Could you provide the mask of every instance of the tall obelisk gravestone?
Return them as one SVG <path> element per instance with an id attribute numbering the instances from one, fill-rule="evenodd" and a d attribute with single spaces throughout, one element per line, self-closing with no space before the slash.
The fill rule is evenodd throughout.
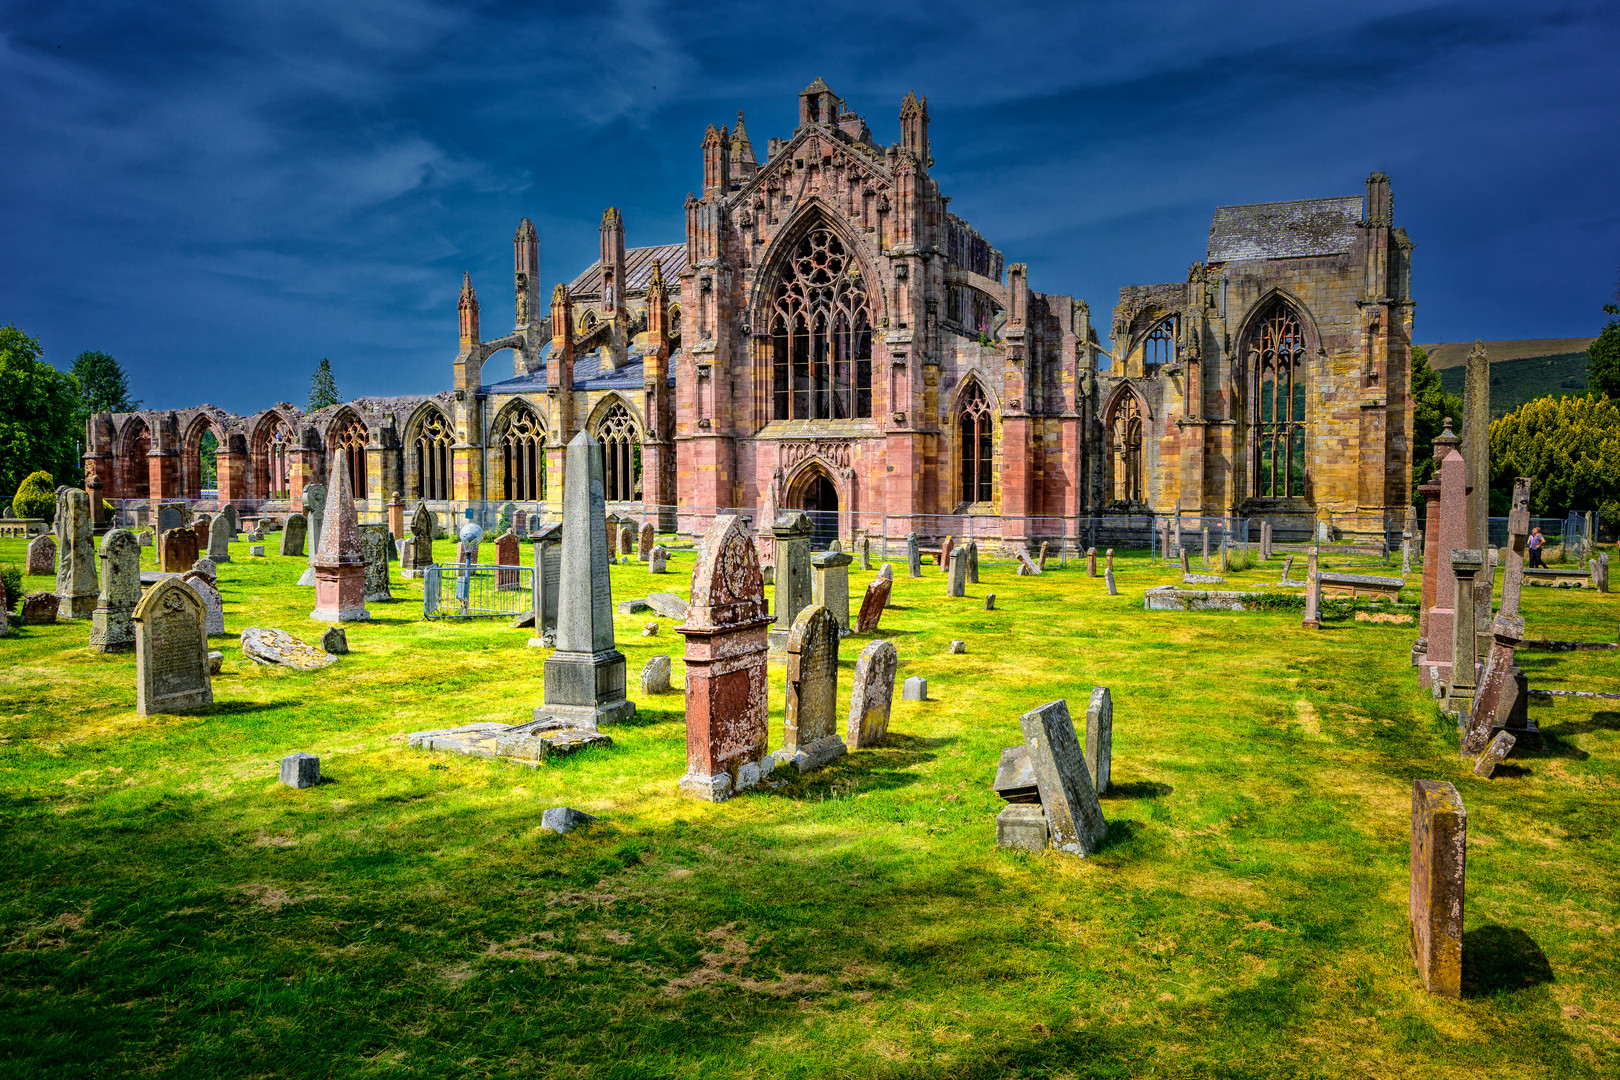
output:
<path id="1" fill-rule="evenodd" d="M 1481 552 L 1485 569 L 1474 581 L 1474 599 L 1476 650 L 1479 655 L 1485 655 L 1491 641 L 1493 573 L 1489 563 L 1489 494 L 1490 472 L 1489 436 L 1490 412 L 1490 360 L 1481 342 L 1476 342 L 1467 359 L 1464 392 L 1464 418 L 1461 451 L 1467 466 L 1467 548 Z"/>
<path id="2" fill-rule="evenodd" d="M 599 443 L 583 430 L 567 445 L 564 481 L 561 570 L 558 585 L 556 652 L 545 661 L 544 704 L 533 711 L 535 720 L 558 719 L 572 726 L 590 729 L 633 717 L 636 705 L 626 699 L 626 660 L 615 647 L 605 504 L 604 468 Z"/>

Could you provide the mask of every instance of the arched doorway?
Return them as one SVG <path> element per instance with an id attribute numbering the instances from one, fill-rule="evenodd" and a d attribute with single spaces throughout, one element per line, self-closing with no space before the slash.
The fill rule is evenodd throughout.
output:
<path id="1" fill-rule="evenodd" d="M 804 511 L 810 518 L 814 527 L 812 548 L 824 551 L 839 535 L 839 498 L 836 486 L 828 474 L 820 468 L 812 468 L 807 470 L 795 481 L 789 494 L 788 507 Z"/>

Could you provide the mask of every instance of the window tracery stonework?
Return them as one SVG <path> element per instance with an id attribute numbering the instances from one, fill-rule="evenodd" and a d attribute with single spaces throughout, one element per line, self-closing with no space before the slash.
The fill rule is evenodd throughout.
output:
<path id="1" fill-rule="evenodd" d="M 1253 494 L 1261 498 L 1304 498 L 1307 472 L 1305 448 L 1306 397 L 1303 366 L 1307 345 L 1298 313 L 1286 302 L 1277 298 L 1250 331 L 1246 352 L 1249 373 Z"/>
<path id="2" fill-rule="evenodd" d="M 368 498 L 366 452 L 368 433 L 366 427 L 357 417 L 351 416 L 344 420 L 331 440 L 334 452 L 343 456 L 348 471 L 353 497 L 358 500 Z"/>
<path id="3" fill-rule="evenodd" d="M 454 441 L 453 430 L 443 414 L 435 410 L 421 424 L 414 442 L 417 498 L 431 500 L 447 500 L 451 498 L 452 484 L 451 449 Z"/>
<path id="4" fill-rule="evenodd" d="M 534 501 L 544 498 L 544 459 L 545 431 L 536 412 L 525 403 L 519 403 L 505 414 L 495 437 L 501 448 L 504 471 L 503 496 L 506 500 Z"/>
<path id="5" fill-rule="evenodd" d="M 630 412 L 622 403 L 616 403 L 604 416 L 598 425 L 595 437 L 602 446 L 604 458 L 605 497 L 607 501 L 633 501 L 639 498 L 640 479 L 641 435 L 639 426 Z"/>
<path id="6" fill-rule="evenodd" d="M 773 367 L 773 414 L 775 419 L 841 419 L 872 416 L 871 359 L 872 322 L 866 283 L 856 260 L 833 231 L 823 226 L 811 229 L 794 246 L 771 290 L 768 319 Z"/>

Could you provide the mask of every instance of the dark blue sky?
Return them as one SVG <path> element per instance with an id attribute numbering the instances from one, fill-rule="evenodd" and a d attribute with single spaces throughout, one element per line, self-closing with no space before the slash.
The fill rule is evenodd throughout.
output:
<path id="1" fill-rule="evenodd" d="M 540 230 L 543 280 L 568 280 L 594 256 L 602 207 L 621 206 L 632 246 L 681 240 L 683 196 L 700 185 L 703 126 L 731 122 L 741 108 L 758 149 L 794 126 L 797 91 L 821 74 L 886 144 L 898 138 L 898 105 L 908 89 L 929 97 L 935 171 L 953 205 L 1013 261 L 1028 261 L 1036 289 L 1086 298 L 1103 333 L 1120 285 L 1180 279 L 1202 252 L 1215 205 L 1360 193 L 1368 171 L 1391 174 L 1397 217 L 1414 238 L 1417 338 L 1424 341 L 1595 334 L 1620 264 L 1620 2 L 1342 2 L 955 4 L 678 5 L 493 3 L 367 0 L 81 3 L 0 3 L 0 317 L 41 338 L 48 359 L 65 368 L 79 350 L 105 349 L 126 364 L 134 395 L 159 408 L 210 402 L 239 413 L 306 396 L 315 362 L 329 355 L 344 395 L 435 392 L 449 385 L 461 271 L 472 272 L 490 336 L 512 324 L 510 235 L 523 215 Z"/>

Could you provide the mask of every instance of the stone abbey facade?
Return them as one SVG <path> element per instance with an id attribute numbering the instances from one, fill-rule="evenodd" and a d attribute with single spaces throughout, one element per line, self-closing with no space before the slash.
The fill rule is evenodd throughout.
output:
<path id="1" fill-rule="evenodd" d="M 220 500 L 295 499 L 345 455 L 365 510 L 377 516 L 394 490 L 413 502 L 533 501 L 560 508 L 563 447 L 582 428 L 604 443 L 609 504 L 835 511 L 840 534 L 874 528 L 882 514 L 996 516 L 1003 536 L 1066 533 L 1062 521 L 1122 512 L 1321 517 L 1363 533 L 1406 515 L 1410 480 L 1410 240 L 1393 222 L 1389 180 L 1375 172 L 1362 196 L 1218 208 L 1206 254 L 1182 282 L 1124 288 L 1112 322 L 1113 355 L 1104 354 L 1085 302 L 1033 290 L 1026 274 L 954 212 L 932 176 L 927 101 L 908 94 L 900 110 L 900 141 L 884 145 L 820 78 L 799 94 L 799 127 L 758 155 L 742 121 L 704 133 L 701 195 L 687 195 L 685 243 L 627 249 L 619 211 L 603 214 L 599 260 L 541 304 L 538 236 L 526 218 L 514 236 L 515 327 L 486 340 L 471 282 L 463 280 L 452 388 L 435 395 L 361 399 L 307 414 L 285 403 L 244 418 L 213 408 L 96 416 L 89 423 L 86 465 L 108 499 L 198 498 L 202 433 L 216 436 Z M 511 377 L 493 381 L 487 366 L 510 352 Z"/>

